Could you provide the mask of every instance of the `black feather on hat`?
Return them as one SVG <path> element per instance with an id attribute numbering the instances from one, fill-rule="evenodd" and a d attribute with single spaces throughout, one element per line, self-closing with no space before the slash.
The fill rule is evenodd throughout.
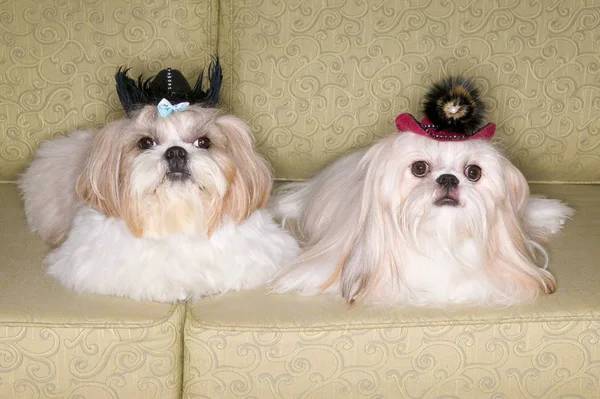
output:
<path id="1" fill-rule="evenodd" d="M 208 68 L 208 88 L 203 91 L 204 75 L 204 69 L 200 74 L 193 88 L 179 70 L 170 68 L 162 69 L 155 77 L 144 80 L 142 74 L 135 80 L 127 76 L 128 69 L 119 68 L 115 76 L 117 92 L 122 105 L 129 118 L 132 112 L 146 105 L 157 105 L 163 98 L 172 103 L 188 102 L 192 104 L 198 104 L 208 107 L 213 107 L 217 104 L 223 77 L 220 63 L 218 57 L 214 57 Z"/>

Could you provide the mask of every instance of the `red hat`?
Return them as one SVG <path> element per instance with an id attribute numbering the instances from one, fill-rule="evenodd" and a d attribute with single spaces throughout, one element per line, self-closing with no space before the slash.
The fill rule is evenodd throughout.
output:
<path id="1" fill-rule="evenodd" d="M 495 135 L 496 125 L 493 123 L 489 123 L 484 126 L 473 134 L 460 133 L 443 130 L 438 130 L 436 126 L 432 124 L 427 116 L 423 118 L 422 122 L 418 122 L 411 114 L 405 113 L 399 115 L 396 119 L 396 125 L 399 132 L 410 132 L 431 138 L 438 141 L 462 141 L 478 139 L 490 140 Z"/>
<path id="2" fill-rule="evenodd" d="M 410 132 L 431 138 L 438 141 L 461 141 L 479 139 L 490 140 L 495 132 L 496 125 L 492 123 L 482 124 L 485 113 L 485 107 L 478 90 L 471 79 L 461 76 L 455 76 L 443 79 L 432 86 L 425 96 L 423 110 L 425 115 L 422 122 L 418 122 L 412 115 L 406 113 L 399 115 L 396 119 L 396 126 L 400 132 Z"/>

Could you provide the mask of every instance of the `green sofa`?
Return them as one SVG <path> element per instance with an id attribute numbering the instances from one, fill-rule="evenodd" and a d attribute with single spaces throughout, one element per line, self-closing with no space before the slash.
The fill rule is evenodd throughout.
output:
<path id="1" fill-rule="evenodd" d="M 533 2 L 451 0 L 442 2 L 367 0 L 204 0 L 51 0 L 0 0 L 0 294 L 0 398 L 437 398 L 600 398 L 600 4 L 570 0 Z M 72 293 L 44 274 L 42 261 L 48 249 L 28 231 L 15 182 L 43 140 L 124 117 L 114 86 L 113 74 L 122 64 L 148 76 L 169 65 L 193 77 L 218 52 L 226 74 L 220 106 L 251 123 L 260 152 L 271 161 L 278 181 L 302 180 L 336 157 L 394 131 L 394 117 L 403 112 L 418 114 L 419 100 L 430 83 L 447 74 L 464 72 L 476 78 L 491 109 L 489 120 L 498 123 L 497 142 L 531 182 L 532 192 L 567 201 L 578 212 L 549 246 L 551 270 L 558 280 L 558 292 L 533 303 L 513 308 L 424 309 L 348 307 L 340 298 L 268 295 L 262 290 L 232 293 L 192 303 L 163 304 Z"/>

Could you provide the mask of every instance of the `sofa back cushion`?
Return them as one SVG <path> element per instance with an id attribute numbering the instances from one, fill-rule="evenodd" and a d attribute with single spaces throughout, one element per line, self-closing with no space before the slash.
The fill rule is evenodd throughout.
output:
<path id="1" fill-rule="evenodd" d="M 286 0 L 249 2 L 222 0 L 221 4 L 219 48 L 227 73 L 224 100 L 236 114 L 248 120 L 256 133 L 260 149 L 272 162 L 280 179 L 304 179 L 325 164 L 356 147 L 362 147 L 395 130 L 394 118 L 403 111 L 419 115 L 420 101 L 431 82 L 449 74 L 464 73 L 476 78 L 490 109 L 488 120 L 498 124 L 497 141 L 531 181 L 600 182 L 600 75 L 599 7 L 573 1 L 556 3 L 540 2 L 509 2 L 457 0 L 443 2 Z"/>

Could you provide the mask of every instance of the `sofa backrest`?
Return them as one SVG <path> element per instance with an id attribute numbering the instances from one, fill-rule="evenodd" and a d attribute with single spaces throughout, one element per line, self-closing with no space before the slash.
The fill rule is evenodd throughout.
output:
<path id="1" fill-rule="evenodd" d="M 12 3 L 12 19 L 0 25 L 0 82 L 0 180 L 14 180 L 42 140 L 71 130 L 100 124 L 123 115 L 115 93 L 112 76 L 119 65 L 130 65 L 133 73 L 151 74 L 167 66 L 178 67 L 191 76 L 207 64 L 209 55 L 218 53 L 223 63 L 225 78 L 221 105 L 250 123 L 255 133 L 259 150 L 270 160 L 279 179 L 304 179 L 327 163 L 354 148 L 362 147 L 395 130 L 394 118 L 403 111 L 419 115 L 420 100 L 429 84 L 445 75 L 464 73 L 476 79 L 490 108 L 488 120 L 498 123 L 497 141 L 531 181 L 587 183 L 600 182 L 600 22 L 600 5 L 587 5 L 579 1 L 551 2 L 516 2 L 456 0 L 443 2 L 367 1 L 305 1 L 175 0 L 148 8 L 148 3 L 140 0 L 124 3 L 114 0 L 95 3 L 73 0 L 48 7 L 33 0 Z"/>

